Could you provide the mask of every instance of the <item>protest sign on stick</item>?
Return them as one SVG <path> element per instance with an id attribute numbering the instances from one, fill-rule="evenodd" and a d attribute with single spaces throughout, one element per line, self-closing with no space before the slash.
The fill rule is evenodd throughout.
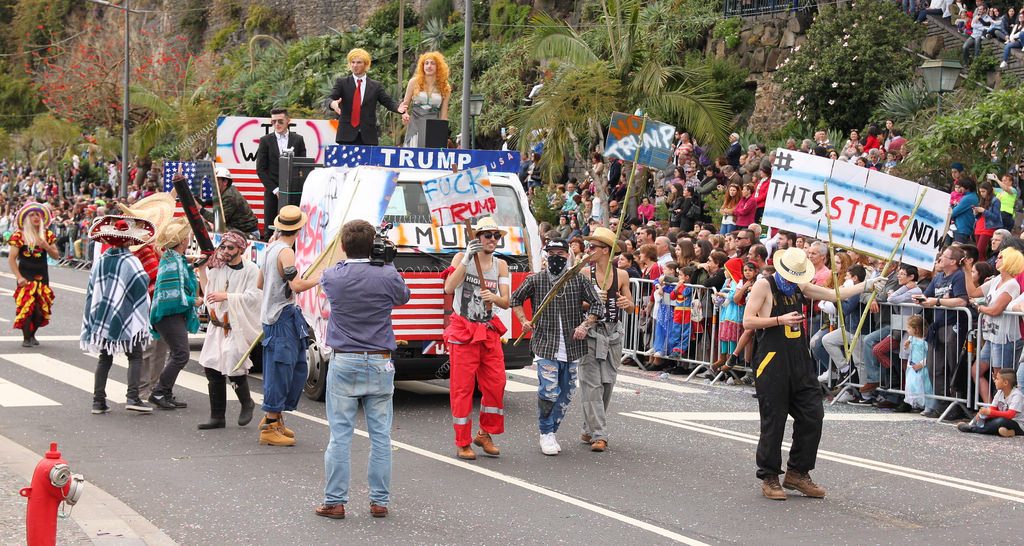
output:
<path id="1" fill-rule="evenodd" d="M 459 223 L 481 216 L 492 214 L 496 211 L 496 203 L 486 167 L 476 167 L 423 182 L 423 189 L 430 212 L 432 223 L 434 227 Z"/>
<path id="2" fill-rule="evenodd" d="M 675 127 L 640 116 L 614 112 L 611 116 L 604 154 L 605 158 L 616 158 L 658 169 L 667 167 L 672 156 Z"/>

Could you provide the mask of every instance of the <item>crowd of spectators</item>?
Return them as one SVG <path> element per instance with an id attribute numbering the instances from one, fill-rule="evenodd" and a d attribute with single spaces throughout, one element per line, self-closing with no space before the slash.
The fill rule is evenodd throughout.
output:
<path id="1" fill-rule="evenodd" d="M 1021 33 L 1024 28 L 1024 11 L 1019 12 L 1013 4 L 998 5 L 981 0 L 901 0 L 902 9 L 909 15 L 916 16 L 917 23 L 923 23 L 929 15 L 941 17 L 946 23 L 955 27 L 966 39 L 962 47 L 961 62 L 966 65 L 979 55 L 984 41 L 991 40 L 1004 50 L 999 68 L 1006 69 L 1012 49 L 1024 49 L 1024 41 Z"/>

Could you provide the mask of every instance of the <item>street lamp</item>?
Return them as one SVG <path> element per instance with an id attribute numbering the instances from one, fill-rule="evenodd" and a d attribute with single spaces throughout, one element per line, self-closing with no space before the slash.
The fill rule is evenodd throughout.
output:
<path id="1" fill-rule="evenodd" d="M 469 101 L 469 114 L 472 118 L 472 122 L 470 142 L 471 142 L 470 149 L 475 149 L 475 120 L 482 112 L 483 104 L 485 99 L 483 95 L 479 94 L 471 94 Z"/>
<path id="2" fill-rule="evenodd" d="M 962 66 L 960 62 L 955 60 L 940 60 L 927 60 L 921 66 L 921 70 L 927 91 L 936 93 L 938 97 L 937 108 L 937 116 L 941 114 L 941 98 L 943 93 L 953 91 L 960 73 Z"/>

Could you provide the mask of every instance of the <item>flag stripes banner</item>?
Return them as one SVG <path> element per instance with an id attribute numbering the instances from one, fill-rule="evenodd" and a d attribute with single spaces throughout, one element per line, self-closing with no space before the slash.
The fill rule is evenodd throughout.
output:
<path id="1" fill-rule="evenodd" d="M 163 172 L 163 191 L 170 192 L 173 188 L 172 179 L 180 167 L 182 174 L 187 180 L 194 196 L 201 204 L 213 200 L 214 192 L 213 185 L 213 163 L 209 161 L 165 161 Z"/>

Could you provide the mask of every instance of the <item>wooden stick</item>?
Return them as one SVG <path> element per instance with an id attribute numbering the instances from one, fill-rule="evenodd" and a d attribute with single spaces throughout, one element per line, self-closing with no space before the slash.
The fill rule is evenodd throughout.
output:
<path id="1" fill-rule="evenodd" d="M 473 259 L 479 280 L 481 290 L 485 289 L 485 283 L 483 271 L 481 265 L 479 254 L 474 254 Z M 476 237 L 472 224 L 472 220 L 470 218 L 466 218 L 463 223 L 466 231 L 467 244 Z M 492 310 L 492 306 L 491 302 L 485 302 L 485 309 L 488 313 Z"/>
<path id="2" fill-rule="evenodd" d="M 629 178 L 627 184 L 627 190 L 620 208 L 620 215 L 618 224 L 615 234 L 615 247 L 609 248 L 609 262 L 606 269 L 605 280 L 607 282 L 613 269 L 615 252 L 625 220 L 627 212 L 625 208 L 628 204 L 634 187 L 634 179 L 637 169 L 637 164 L 643 144 L 644 134 L 648 117 L 644 114 L 642 121 L 639 138 L 639 142 L 636 149 Z M 610 212 L 608 220 L 610 222 Z"/>

